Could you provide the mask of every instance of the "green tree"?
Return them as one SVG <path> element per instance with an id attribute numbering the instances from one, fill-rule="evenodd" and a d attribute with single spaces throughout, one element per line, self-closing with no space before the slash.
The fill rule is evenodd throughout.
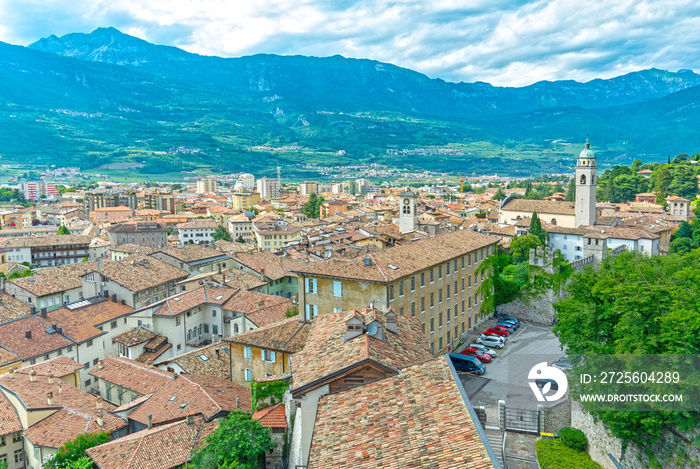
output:
<path id="1" fill-rule="evenodd" d="M 230 232 L 223 225 L 219 224 L 213 234 L 212 237 L 215 241 L 221 240 L 228 241 L 232 241 L 232 237 Z"/>
<path id="2" fill-rule="evenodd" d="M 291 306 L 293 307 L 289 307 L 285 312 L 285 316 L 289 318 L 290 317 L 297 316 L 299 315 L 299 311 L 297 306 Z"/>
<path id="3" fill-rule="evenodd" d="M 524 262 L 528 261 L 530 249 L 540 247 L 544 247 L 544 245 L 538 236 L 531 234 L 521 236 L 516 236 L 511 240 L 510 247 L 510 253 L 516 263 Z"/>
<path id="4" fill-rule="evenodd" d="M 571 357 L 580 354 L 697 354 L 700 349 L 700 304 L 691 299 L 700 297 L 700 251 L 695 250 L 683 255 L 655 256 L 649 257 L 636 252 L 624 253 L 606 258 L 598 270 L 587 268 L 572 276 L 567 286 L 568 297 L 560 300 L 554 305 L 559 321 L 554 327 L 554 331 Z M 659 440 L 659 435 L 670 427 L 686 431 L 700 427 L 700 412 L 676 412 L 666 411 L 644 412 L 621 412 L 593 411 L 594 415 L 605 423 L 614 435 L 626 442 L 633 441 L 644 447 Z"/>
<path id="5" fill-rule="evenodd" d="M 539 238 L 543 245 L 547 245 L 548 234 L 543 228 L 540 220 L 535 210 L 532 215 L 530 224 L 529 229 L 529 234 L 533 234 Z"/>
<path id="6" fill-rule="evenodd" d="M 71 234 L 69 229 L 64 225 L 61 225 L 58 229 L 57 234 L 60 235 L 69 235 Z"/>
<path id="7" fill-rule="evenodd" d="M 239 236 L 235 241 L 239 243 L 245 243 L 245 241 L 242 235 L 239 235 Z"/>
<path id="8" fill-rule="evenodd" d="M 324 200 L 323 196 L 318 196 L 313 192 L 309 197 L 309 199 L 304 205 L 302 210 L 305 215 L 310 218 L 320 218 L 320 208 Z"/>
<path id="9" fill-rule="evenodd" d="M 506 198 L 506 195 L 504 191 L 499 186 L 499 188 L 495 194 L 494 193 L 493 199 L 496 200 L 500 201 Z"/>
<path id="10" fill-rule="evenodd" d="M 81 467 L 73 465 L 83 458 L 89 459 L 86 453 L 86 449 L 108 442 L 110 438 L 109 434 L 105 432 L 98 432 L 100 433 L 81 434 L 73 440 L 69 440 L 58 449 L 54 456 L 43 464 L 44 469 L 74 468 Z"/>
<path id="11" fill-rule="evenodd" d="M 234 410 L 225 418 L 220 420 L 219 427 L 207 438 L 206 443 L 199 453 L 195 454 L 192 459 L 193 465 L 199 469 L 219 468 L 228 466 L 240 469 L 257 469 L 264 454 L 275 448 L 276 444 L 270 439 L 270 430 L 262 427 L 259 421 L 252 419 L 252 415 L 240 410 Z"/>
<path id="12" fill-rule="evenodd" d="M 575 178 L 572 178 L 567 185 L 565 197 L 565 201 L 572 202 L 575 200 Z"/>

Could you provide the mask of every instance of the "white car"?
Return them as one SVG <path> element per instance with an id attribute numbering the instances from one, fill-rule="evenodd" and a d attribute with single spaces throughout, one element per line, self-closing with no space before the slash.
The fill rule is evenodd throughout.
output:
<path id="1" fill-rule="evenodd" d="M 504 346 L 504 342 L 492 336 L 483 336 L 476 340 L 476 344 L 477 343 L 488 347 L 502 349 Z"/>
<path id="2" fill-rule="evenodd" d="M 489 354 L 492 358 L 496 357 L 497 353 L 483 345 L 475 343 L 468 344 L 468 348 L 473 348 L 484 354 Z"/>

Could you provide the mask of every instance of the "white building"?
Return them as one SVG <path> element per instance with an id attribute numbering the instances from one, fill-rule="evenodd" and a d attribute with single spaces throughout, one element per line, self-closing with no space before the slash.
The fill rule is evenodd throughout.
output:
<path id="1" fill-rule="evenodd" d="M 212 193 L 216 192 L 217 185 L 216 181 L 212 178 L 204 178 L 206 179 L 201 179 L 196 182 L 196 194 Z"/>
<path id="2" fill-rule="evenodd" d="M 263 178 L 257 180 L 257 191 L 262 199 L 276 199 L 280 198 L 280 190 L 279 183 L 278 179 L 271 179 L 263 177 Z"/>
<path id="3" fill-rule="evenodd" d="M 177 225 L 179 239 L 181 244 L 189 243 L 191 242 L 195 244 L 208 244 L 214 241 L 213 237 L 214 233 L 218 226 L 216 221 L 209 219 L 196 219 L 189 222 L 183 223 Z"/>
<path id="4" fill-rule="evenodd" d="M 251 174 L 244 173 L 239 176 L 236 183 L 234 185 L 234 190 L 241 192 L 252 192 L 255 188 L 255 177 Z"/>
<path id="5" fill-rule="evenodd" d="M 659 249 L 660 235 L 652 233 L 642 229 L 636 228 L 605 227 L 601 226 L 592 227 L 570 228 L 558 226 L 544 225 L 545 229 L 549 235 L 548 245 L 554 250 L 559 250 L 566 261 L 574 261 L 586 257 L 586 245 L 594 234 L 596 239 L 604 239 L 607 248 L 612 249 L 624 245 L 628 251 L 637 251 L 649 255 L 659 255 Z"/>

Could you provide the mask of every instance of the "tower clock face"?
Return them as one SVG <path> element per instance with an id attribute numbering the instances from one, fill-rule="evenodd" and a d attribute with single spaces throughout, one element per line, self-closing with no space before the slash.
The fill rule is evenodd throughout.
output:
<path id="1" fill-rule="evenodd" d="M 410 204 L 410 200 L 407 198 L 406 197 L 403 201 L 403 202 L 405 205 L 409 205 Z"/>

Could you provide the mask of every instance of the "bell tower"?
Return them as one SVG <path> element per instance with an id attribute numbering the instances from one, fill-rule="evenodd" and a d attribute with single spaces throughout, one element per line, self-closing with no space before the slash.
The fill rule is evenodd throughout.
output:
<path id="1" fill-rule="evenodd" d="M 576 227 L 584 225 L 594 225 L 596 220 L 596 197 L 597 175 L 597 164 L 595 156 L 591 150 L 589 141 L 587 137 L 584 150 L 580 154 L 577 161 L 575 176 L 576 180 L 575 205 L 575 215 Z"/>
<path id="2" fill-rule="evenodd" d="M 400 195 L 400 207 L 399 226 L 401 234 L 405 234 L 418 228 L 417 217 L 417 208 L 418 194 L 411 192 L 405 192 Z"/>

